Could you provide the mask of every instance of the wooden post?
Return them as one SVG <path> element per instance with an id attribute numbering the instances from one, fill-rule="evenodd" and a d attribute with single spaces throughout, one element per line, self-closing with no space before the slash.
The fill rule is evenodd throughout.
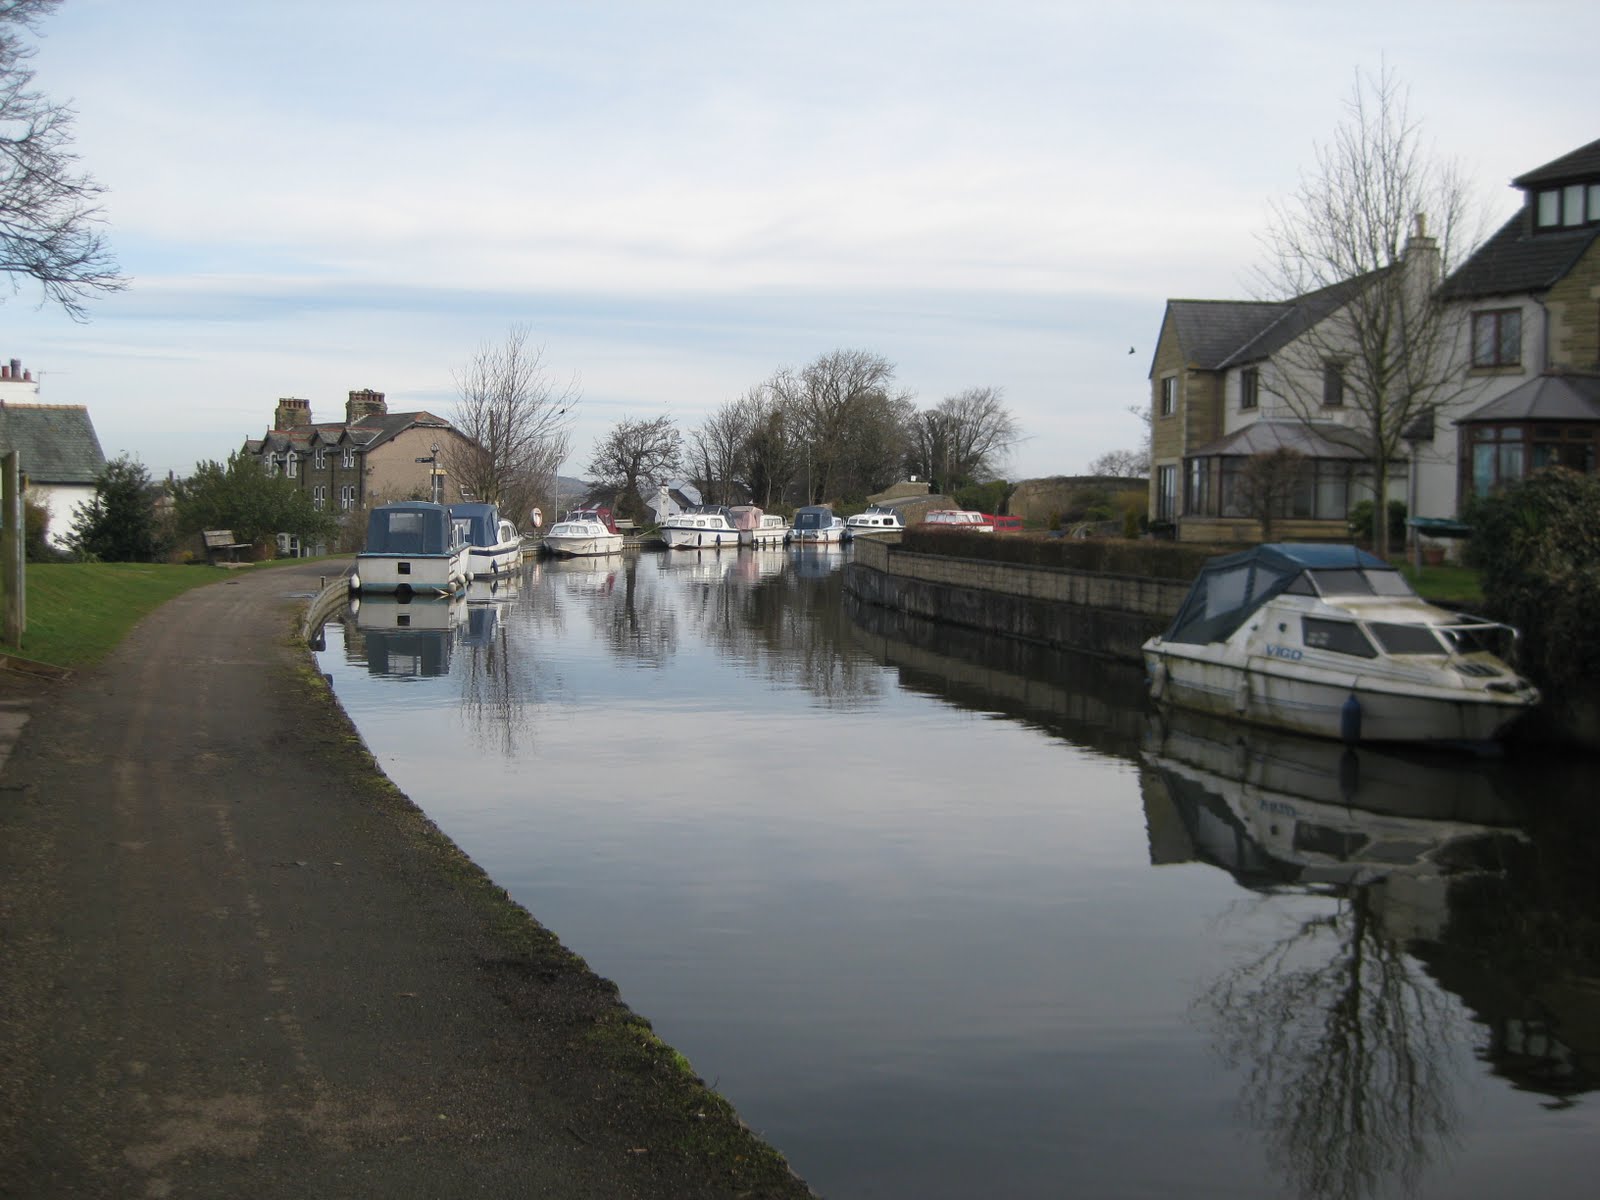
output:
<path id="1" fill-rule="evenodd" d="M 20 650 L 26 625 L 25 600 L 25 558 L 26 540 L 19 451 L 12 450 L 0 457 L 0 531 L 0 582 L 4 592 L 3 633 L 7 644 Z"/>

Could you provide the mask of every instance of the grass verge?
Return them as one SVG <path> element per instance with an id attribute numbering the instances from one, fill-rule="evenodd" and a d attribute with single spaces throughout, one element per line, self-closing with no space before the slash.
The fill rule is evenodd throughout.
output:
<path id="1" fill-rule="evenodd" d="M 5 650 L 25 658 L 68 668 L 96 663 L 114 648 L 140 618 L 177 594 L 228 577 L 228 569 L 190 565 L 113 563 L 28 563 L 26 570 L 26 628 L 20 646 L 3 646 Z"/>

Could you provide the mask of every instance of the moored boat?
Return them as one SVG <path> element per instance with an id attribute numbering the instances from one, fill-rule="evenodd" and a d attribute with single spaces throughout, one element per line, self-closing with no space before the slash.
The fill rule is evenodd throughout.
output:
<path id="1" fill-rule="evenodd" d="M 348 587 L 355 593 L 393 593 L 399 596 L 435 594 L 452 596 L 468 584 L 468 547 L 461 528 L 453 521 L 449 507 L 425 501 L 409 501 L 378 506 L 369 515 L 365 549 L 358 554 Z"/>
<path id="2" fill-rule="evenodd" d="M 520 534 L 513 522 L 503 517 L 495 504 L 472 502 L 451 505 L 451 515 L 468 545 L 468 579 L 484 579 L 515 571 L 521 562 L 522 554 Z"/>
<path id="3" fill-rule="evenodd" d="M 947 509 L 928 511 L 923 518 L 923 525 L 935 528 L 951 528 L 974 532 L 994 532 L 993 521 L 980 511 Z"/>
<path id="4" fill-rule="evenodd" d="M 788 537 L 789 544 L 813 545 L 829 545 L 842 543 L 846 522 L 825 505 L 806 505 L 796 510 Z"/>
<path id="5" fill-rule="evenodd" d="M 788 531 L 788 525 L 784 518 L 777 514 L 768 514 L 756 505 L 738 505 L 728 508 L 733 520 L 740 533 L 739 544 L 746 547 L 756 547 L 781 545 Z"/>
<path id="6" fill-rule="evenodd" d="M 892 508 L 870 505 L 864 512 L 847 516 L 845 534 L 846 540 L 858 537 L 890 534 L 902 532 L 905 528 L 904 519 L 898 511 Z"/>
<path id="7" fill-rule="evenodd" d="M 1419 598 L 1392 564 L 1348 545 L 1279 543 L 1208 560 L 1168 629 L 1142 647 L 1153 697 L 1159 702 L 1276 728 L 1354 742 L 1479 743 L 1493 739 L 1539 699 L 1539 692 L 1507 664 L 1518 635 L 1508 626 L 1438 608 Z"/>
<path id="8" fill-rule="evenodd" d="M 740 531 L 734 522 L 729 509 L 722 505 L 697 505 L 670 516 L 660 526 L 661 535 L 669 549 L 714 549 L 726 546 L 735 547 L 739 544 Z"/>
<path id="9" fill-rule="evenodd" d="M 616 525 L 611 510 L 605 506 L 571 511 L 545 534 L 541 544 L 545 552 L 560 557 L 578 557 L 601 556 L 622 552 L 624 537 Z"/>

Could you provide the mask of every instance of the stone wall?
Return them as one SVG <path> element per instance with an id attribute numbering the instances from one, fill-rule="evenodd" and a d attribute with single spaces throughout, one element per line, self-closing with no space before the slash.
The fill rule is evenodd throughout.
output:
<path id="1" fill-rule="evenodd" d="M 1166 627 L 1189 591 L 1187 582 L 988 562 L 937 555 L 918 554 L 895 546 L 857 541 L 853 562 L 846 568 L 845 587 L 866 602 L 927 618 L 1052 646 L 1138 662 L 1141 643 Z"/>

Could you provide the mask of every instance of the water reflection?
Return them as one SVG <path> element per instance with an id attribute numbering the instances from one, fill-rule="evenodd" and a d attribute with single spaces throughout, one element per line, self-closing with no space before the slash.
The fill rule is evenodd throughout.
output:
<path id="1" fill-rule="evenodd" d="M 1409 756 L 1257 731 L 1190 714 L 1176 713 L 1153 719 L 1143 754 L 1188 838 L 1190 855 L 1229 871 L 1242 885 L 1267 897 L 1295 891 L 1331 901 L 1308 916 L 1288 916 L 1278 936 L 1238 957 L 1204 992 L 1196 1007 L 1213 1030 L 1224 1062 L 1242 1072 L 1241 1110 L 1268 1140 L 1269 1158 L 1297 1196 L 1354 1200 L 1394 1188 L 1411 1195 L 1428 1167 L 1456 1148 L 1458 1129 L 1457 1081 L 1448 1073 L 1458 1005 L 1414 951 L 1449 937 L 1453 899 L 1464 883 L 1500 889 L 1528 842 L 1497 773 L 1469 760 Z M 1169 840 L 1160 857 L 1178 858 Z"/>
<path id="2" fill-rule="evenodd" d="M 439 677 L 449 673 L 456 629 L 465 615 L 466 603 L 464 596 L 399 599 L 391 595 L 374 595 L 351 601 L 350 610 L 343 619 L 347 632 L 345 642 L 347 662 L 364 663 L 370 673 L 399 679 Z"/>
<path id="3" fill-rule="evenodd" d="M 1499 1196 L 1511 1177 L 1538 1174 L 1542 1195 L 1584 1195 L 1571 1170 L 1588 1159 L 1596 1126 L 1583 1100 L 1600 1076 L 1600 819 L 1585 772 L 1549 764 L 1437 759 L 1264 734 L 1181 713 L 1150 723 L 1139 670 L 859 606 L 841 590 L 848 554 L 833 550 L 655 554 L 529 564 L 511 587 L 456 608 L 413 602 L 404 627 L 380 605 L 344 623 L 344 655 L 373 669 L 338 675 L 339 693 L 387 770 L 496 879 L 602 971 L 825 1195 L 917 1197 L 1194 1194 L 1236 1197 Z M 563 736 L 600 720 L 619 731 L 602 763 L 561 753 Z M 726 734 L 711 753 L 694 740 L 709 727 Z M 827 753 L 795 755 L 796 731 Z"/>

